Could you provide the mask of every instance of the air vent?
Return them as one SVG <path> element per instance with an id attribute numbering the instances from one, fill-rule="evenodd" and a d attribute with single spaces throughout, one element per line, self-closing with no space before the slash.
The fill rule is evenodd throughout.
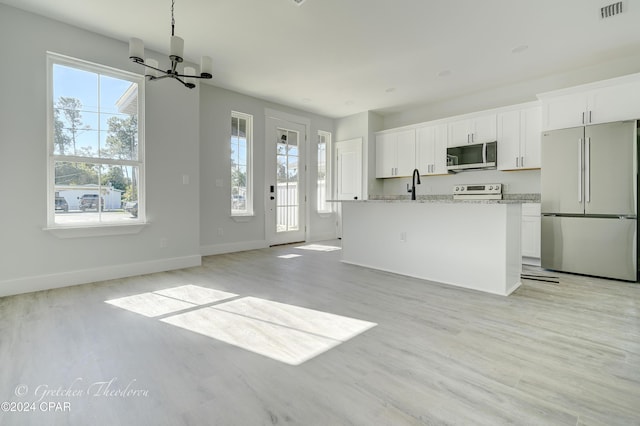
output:
<path id="1" fill-rule="evenodd" d="M 623 2 L 621 1 L 601 8 L 601 18 L 603 19 L 608 18 L 621 13 L 623 12 L 622 5 L 623 7 Z"/>

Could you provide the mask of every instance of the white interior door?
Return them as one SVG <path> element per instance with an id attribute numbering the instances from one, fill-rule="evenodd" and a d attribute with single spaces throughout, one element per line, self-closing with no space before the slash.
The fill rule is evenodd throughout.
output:
<path id="1" fill-rule="evenodd" d="M 335 145 L 335 161 L 336 175 L 335 173 L 336 190 L 335 197 L 339 200 L 347 200 L 362 199 L 362 138 L 338 142 Z M 337 228 L 337 234 L 340 239 L 342 236 L 342 204 L 338 202 L 337 211 L 338 215 Z"/>
<path id="2" fill-rule="evenodd" d="M 354 139 L 352 140 L 337 142 L 335 146 L 336 156 L 336 198 L 340 200 L 347 200 L 362 199 L 362 139 Z"/>
<path id="3" fill-rule="evenodd" d="M 269 245 L 275 245 L 306 241 L 306 184 L 305 180 L 306 168 L 305 163 L 306 125 L 268 117 L 266 136 L 266 156 L 267 160 L 266 169 L 267 180 L 266 213 L 266 237 Z"/>

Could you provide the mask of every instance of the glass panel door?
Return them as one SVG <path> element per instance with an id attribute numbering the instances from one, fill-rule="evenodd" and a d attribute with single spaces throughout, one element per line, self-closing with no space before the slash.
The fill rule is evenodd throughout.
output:
<path id="1" fill-rule="evenodd" d="M 276 151 L 277 171 L 276 216 L 276 233 L 296 231 L 300 230 L 300 191 L 299 168 L 300 159 L 299 142 L 300 136 L 299 132 L 280 128 L 277 133 Z"/>

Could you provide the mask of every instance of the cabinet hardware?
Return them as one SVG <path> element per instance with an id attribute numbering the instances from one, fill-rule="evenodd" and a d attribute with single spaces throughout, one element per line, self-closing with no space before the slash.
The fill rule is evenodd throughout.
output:
<path id="1" fill-rule="evenodd" d="M 520 167 L 524 167 L 524 158 L 522 155 L 520 158 Z"/>
<path id="2" fill-rule="evenodd" d="M 520 167 L 519 166 L 519 159 L 520 158 L 516 157 L 516 168 Z"/>
<path id="3" fill-rule="evenodd" d="M 589 123 L 592 123 L 592 111 L 589 111 Z"/>
<path id="4" fill-rule="evenodd" d="M 585 114 L 586 113 L 582 112 L 582 124 L 585 124 Z"/>

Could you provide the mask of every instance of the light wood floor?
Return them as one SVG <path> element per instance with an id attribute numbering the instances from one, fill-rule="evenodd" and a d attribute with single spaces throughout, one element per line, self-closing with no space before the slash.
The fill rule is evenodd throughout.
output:
<path id="1" fill-rule="evenodd" d="M 561 274 L 559 284 L 527 281 L 510 297 L 500 297 L 339 263 L 340 251 L 316 252 L 283 246 L 274 248 L 205 258 L 202 267 L 5 298 L 0 300 L 0 402 L 37 402 L 36 412 L 0 412 L 0 424 L 5 425 L 278 425 L 619 425 L 640 425 L 640 285 Z M 376 327 L 296 367 L 104 302 L 111 299 L 189 284 L 293 305 L 378 323 Z M 69 402 L 69 412 L 42 412 L 39 403 Z M 142 395 L 122 396 L 128 386 Z M 303 255 L 289 260 L 276 257 L 290 253 Z M 114 381 L 98 393 L 99 382 Z"/>

